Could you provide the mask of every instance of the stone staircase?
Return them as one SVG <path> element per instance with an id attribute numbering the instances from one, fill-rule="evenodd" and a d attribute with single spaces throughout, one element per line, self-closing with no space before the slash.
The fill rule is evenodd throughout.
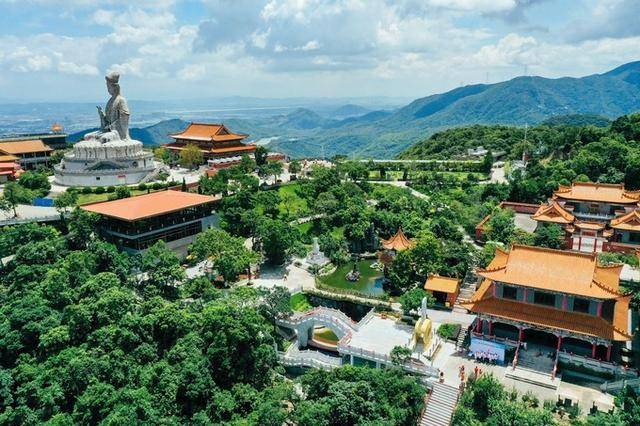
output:
<path id="1" fill-rule="evenodd" d="M 419 426 L 450 426 L 452 418 L 459 397 L 459 389 L 455 387 L 437 382 L 434 383 L 425 405 L 425 408 L 418 423 Z"/>
<path id="2" fill-rule="evenodd" d="M 554 360 L 546 355 L 539 356 L 535 356 L 535 351 L 531 350 L 527 351 L 519 350 L 519 358 L 515 369 L 511 368 L 507 368 L 505 372 L 505 378 L 508 378 L 526 383 L 532 384 L 550 389 L 557 389 L 561 381 L 559 377 L 553 378 Z"/>
<path id="3" fill-rule="evenodd" d="M 467 313 L 467 309 L 461 306 L 460 303 L 462 301 L 466 301 L 471 300 L 476 289 L 476 284 L 478 279 L 476 274 L 470 271 L 465 276 L 461 284 L 459 293 L 454 305 L 453 310 L 455 312 Z"/>
<path id="4" fill-rule="evenodd" d="M 466 328 L 463 326 L 460 331 L 460 332 L 456 341 L 456 348 L 462 348 L 467 337 L 469 332 L 469 328 L 467 326 Z"/>

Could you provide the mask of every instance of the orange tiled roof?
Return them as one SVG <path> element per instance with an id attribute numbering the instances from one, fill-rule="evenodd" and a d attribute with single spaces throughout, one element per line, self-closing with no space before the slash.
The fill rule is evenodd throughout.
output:
<path id="1" fill-rule="evenodd" d="M 622 295 L 619 291 L 619 265 L 605 266 L 598 265 L 597 255 L 593 253 L 582 253 L 519 245 L 513 245 L 511 252 L 496 251 L 497 255 L 487 268 L 478 270 L 478 274 L 490 280 L 539 289 L 602 299 L 613 299 Z"/>
<path id="2" fill-rule="evenodd" d="M 438 275 L 429 275 L 424 285 L 425 290 L 437 291 L 447 293 L 457 293 L 459 288 L 460 281 L 456 278 L 445 277 Z"/>
<path id="3" fill-rule="evenodd" d="M 9 155 L 16 154 L 36 153 L 41 152 L 49 152 L 54 150 L 45 144 L 44 144 L 42 140 L 24 140 L 22 141 L 18 141 L 4 142 L 0 143 L 0 153 L 9 154 Z"/>
<path id="4" fill-rule="evenodd" d="M 554 192 L 553 199 L 558 198 L 572 200 L 602 202 L 620 204 L 633 204 L 640 202 L 640 191 L 629 191 L 624 189 L 624 185 L 620 184 L 609 184 L 585 182 L 573 182 L 571 186 L 561 186 Z"/>
<path id="5" fill-rule="evenodd" d="M 183 131 L 179 133 L 170 135 L 173 138 L 207 142 L 211 141 L 215 142 L 219 142 L 235 140 L 241 140 L 249 136 L 245 134 L 238 134 L 230 132 L 223 124 L 193 123 L 190 123 L 188 127 Z"/>
<path id="6" fill-rule="evenodd" d="M 413 247 L 415 244 L 412 240 L 408 239 L 403 232 L 401 226 L 394 236 L 386 240 L 382 239 L 381 244 L 385 249 L 389 250 L 402 251 Z"/>
<path id="7" fill-rule="evenodd" d="M 610 225 L 611 227 L 616 229 L 636 231 L 640 231 L 640 211 L 634 210 L 628 213 L 617 217 L 611 220 Z"/>
<path id="8" fill-rule="evenodd" d="M 473 312 L 487 314 L 492 316 L 539 326 L 565 330 L 584 335 L 599 337 L 607 340 L 624 341 L 632 340 L 632 336 L 628 332 L 628 315 L 629 303 L 631 296 L 622 296 L 617 298 L 614 310 L 613 320 L 611 324 L 603 318 L 586 314 L 568 311 L 564 311 L 548 307 L 493 297 L 493 283 L 489 280 L 484 280 L 470 302 L 461 302 L 461 304 Z"/>
<path id="9" fill-rule="evenodd" d="M 84 210 L 127 221 L 133 221 L 166 214 L 188 208 L 208 203 L 216 200 L 217 198 L 210 196 L 178 191 L 168 190 L 128 198 L 85 205 L 81 207 Z"/>
<path id="10" fill-rule="evenodd" d="M 578 228 L 580 229 L 593 230 L 597 230 L 595 231 L 601 230 L 605 228 L 605 224 L 600 222 L 584 221 L 577 221 L 573 224 Z"/>
<path id="11" fill-rule="evenodd" d="M 563 224 L 568 224 L 574 222 L 575 218 L 576 217 L 567 211 L 561 206 L 556 202 L 554 201 L 547 205 L 543 204 L 540 207 L 532 217 L 534 220 L 539 221 L 556 223 Z"/>
<path id="12" fill-rule="evenodd" d="M 0 155 L 0 162 L 11 162 L 15 161 L 19 159 L 19 157 L 12 155 Z"/>

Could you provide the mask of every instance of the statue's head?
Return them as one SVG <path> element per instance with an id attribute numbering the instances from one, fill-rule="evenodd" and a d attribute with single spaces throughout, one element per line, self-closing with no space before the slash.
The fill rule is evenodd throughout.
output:
<path id="1" fill-rule="evenodd" d="M 107 87 L 109 94 L 113 96 L 114 95 L 119 94 L 120 89 L 119 82 L 120 75 L 118 72 L 114 71 L 109 73 L 105 76 Z"/>

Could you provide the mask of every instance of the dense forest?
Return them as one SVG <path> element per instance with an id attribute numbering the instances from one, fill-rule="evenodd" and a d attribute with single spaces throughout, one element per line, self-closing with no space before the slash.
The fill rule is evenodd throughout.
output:
<path id="1" fill-rule="evenodd" d="M 626 187 L 633 190 L 640 188 L 640 114 L 620 116 L 607 127 L 562 125 L 553 126 L 543 125 L 526 129 L 527 137 L 525 141 L 525 129 L 521 127 L 491 126 L 475 126 L 448 130 L 437 134 L 404 152 L 402 158 L 449 158 L 465 155 L 467 148 L 474 148 L 481 145 L 493 152 L 503 151 L 505 160 L 521 159 L 524 152 L 529 159 L 526 170 L 515 170 L 510 179 L 510 201 L 539 202 L 544 200 L 561 184 L 566 185 L 575 180 L 608 183 L 625 183 Z"/>
<path id="2" fill-rule="evenodd" d="M 0 229 L 0 253 L 16 255 L 0 273 L 0 425 L 142 424 L 191 424 L 280 425 L 289 420 L 301 425 L 387 424 L 392 425 L 412 425 L 420 411 L 424 389 L 413 379 L 393 369 L 383 370 L 346 368 L 333 372 L 314 371 L 297 379 L 298 387 L 277 364 L 276 347 L 280 343 L 273 324 L 274 315 L 289 306 L 288 296 L 284 299 L 246 287 L 230 290 L 216 290 L 206 278 L 187 279 L 177 257 L 160 242 L 138 258 L 119 253 L 114 246 L 94 238 L 92 216 L 76 211 L 68 222 L 68 233 L 63 234 L 50 226 L 24 225 Z"/>

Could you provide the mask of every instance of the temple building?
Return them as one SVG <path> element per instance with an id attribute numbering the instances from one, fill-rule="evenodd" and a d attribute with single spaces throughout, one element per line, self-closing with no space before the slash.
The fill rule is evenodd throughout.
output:
<path id="1" fill-rule="evenodd" d="M 0 184 L 5 183 L 10 180 L 14 180 L 18 179 L 21 174 L 22 174 L 23 170 L 20 165 L 16 162 L 12 161 L 8 162 L 4 162 L 0 161 Z"/>
<path id="2" fill-rule="evenodd" d="M 39 139 L 32 140 L 16 140 L 0 142 L 0 157 L 5 161 L 17 161 L 23 169 L 34 169 L 40 165 L 48 166 L 51 153 L 54 150 Z"/>
<path id="3" fill-rule="evenodd" d="M 451 309 L 454 305 L 459 293 L 460 287 L 460 280 L 456 278 L 445 277 L 435 274 L 430 274 L 424 285 L 424 289 L 434 297 L 437 303 Z"/>
<path id="4" fill-rule="evenodd" d="M 622 265 L 599 265 L 596 253 L 581 253 L 518 245 L 514 245 L 509 252 L 497 249 L 494 258 L 487 268 L 478 270 L 481 282 L 472 299 L 460 304 L 477 315 L 472 335 L 472 348 L 488 341 L 494 351 L 501 352 L 502 360 L 508 348 L 517 348 L 526 341 L 530 348 L 520 354 L 535 352 L 548 354 L 544 358 L 549 364 L 549 373 L 556 371 L 559 362 L 602 368 L 616 368 L 612 361 L 619 359 L 620 352 L 633 338 L 629 305 L 631 295 L 624 294 L 619 285 Z"/>
<path id="5" fill-rule="evenodd" d="M 208 163 L 211 168 L 222 168 L 239 163 L 243 154 L 246 154 L 253 158 L 253 155 L 256 149 L 256 145 L 252 144 L 246 144 L 241 142 L 249 136 L 245 134 L 232 133 L 224 124 L 190 123 L 186 129 L 179 133 L 170 135 L 175 141 L 164 146 L 169 150 L 177 154 L 191 144 L 195 145 L 201 150 L 204 160 Z"/>
<path id="6" fill-rule="evenodd" d="M 567 248 L 578 251 L 587 252 L 615 251 L 620 252 L 632 252 L 640 246 L 640 220 L 637 211 L 640 201 L 640 191 L 627 191 L 622 184 L 608 184 L 584 182 L 573 182 L 571 186 L 561 186 L 553 194 L 552 198 L 545 204 L 541 205 L 532 218 L 540 223 L 546 222 L 559 224 L 565 231 L 566 242 Z"/>
<path id="7" fill-rule="evenodd" d="M 217 217 L 214 212 L 214 203 L 219 199 L 209 196 L 171 190 L 167 190 L 128 198 L 85 205 L 80 208 L 86 211 L 100 214 L 99 231 L 106 240 L 115 244 L 119 249 L 132 253 L 137 253 L 145 250 L 160 240 L 164 241 L 168 247 L 181 255 L 186 255 L 188 245 L 194 241 L 197 234 L 207 229 L 217 225 Z"/>

